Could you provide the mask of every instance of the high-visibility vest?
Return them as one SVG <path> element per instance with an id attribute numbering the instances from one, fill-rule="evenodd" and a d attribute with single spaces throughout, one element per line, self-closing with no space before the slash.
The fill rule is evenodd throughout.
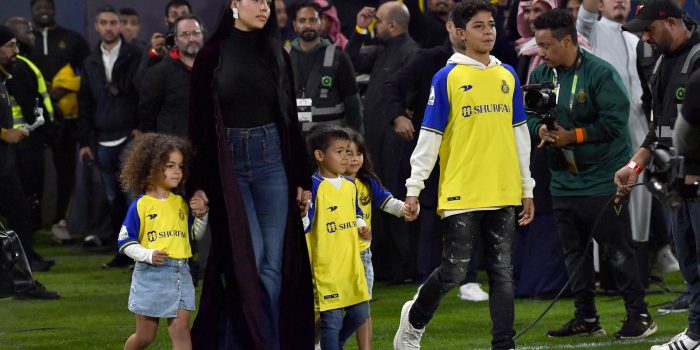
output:
<path id="1" fill-rule="evenodd" d="M 44 117 L 51 121 L 54 121 L 54 110 L 43 75 L 35 64 L 25 57 L 21 55 L 17 55 L 17 57 L 28 65 L 35 75 L 37 82 L 37 92 L 39 96 L 41 96 L 44 108 Z M 10 96 L 10 100 L 13 116 L 13 128 L 19 128 L 27 124 L 27 123 L 24 119 L 21 108 L 13 96 Z"/>

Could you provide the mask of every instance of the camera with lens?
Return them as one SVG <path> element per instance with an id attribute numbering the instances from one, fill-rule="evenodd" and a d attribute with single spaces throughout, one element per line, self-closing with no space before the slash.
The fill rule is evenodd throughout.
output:
<path id="1" fill-rule="evenodd" d="M 166 34 L 164 38 L 165 40 L 165 52 L 170 52 L 175 46 L 176 45 L 174 32 L 171 30 Z"/>
<path id="2" fill-rule="evenodd" d="M 644 185 L 650 192 L 660 200 L 663 205 L 672 210 L 678 209 L 684 200 L 700 197 L 700 185 L 697 181 L 691 184 L 685 184 L 686 171 L 685 167 L 686 161 L 683 156 L 679 156 L 674 148 L 662 143 L 656 142 L 650 146 L 652 157 L 651 163 L 645 170 Z"/>
<path id="3" fill-rule="evenodd" d="M 554 91 L 555 87 L 554 82 L 545 82 L 541 84 L 530 84 L 522 86 L 526 111 L 536 115 L 542 120 L 542 123 L 546 125 L 548 130 L 554 130 L 555 128 L 557 99 Z"/>

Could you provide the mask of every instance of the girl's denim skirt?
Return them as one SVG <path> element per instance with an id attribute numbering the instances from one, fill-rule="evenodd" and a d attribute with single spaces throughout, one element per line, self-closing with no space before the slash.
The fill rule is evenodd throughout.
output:
<path id="1" fill-rule="evenodd" d="M 168 258 L 163 265 L 153 265 L 140 262 L 136 262 L 133 273 L 128 304 L 128 309 L 138 315 L 161 318 L 177 318 L 177 310 L 182 309 L 190 311 L 195 310 L 195 296 L 194 285 L 186 259 L 174 259 Z"/>

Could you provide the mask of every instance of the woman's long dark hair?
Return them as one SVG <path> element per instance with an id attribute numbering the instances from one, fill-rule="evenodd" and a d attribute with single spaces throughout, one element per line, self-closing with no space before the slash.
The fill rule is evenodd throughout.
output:
<path id="1" fill-rule="evenodd" d="M 286 70 L 287 70 L 283 53 L 283 46 L 277 20 L 275 2 L 273 1 L 269 4 L 270 10 L 269 17 L 264 27 L 260 30 L 262 38 L 261 43 L 264 56 L 272 71 L 275 79 L 279 87 L 278 91 L 282 94 L 280 107 L 284 112 L 289 99 L 288 92 L 289 82 Z M 224 0 L 224 5 L 219 17 L 216 28 L 209 39 L 207 40 L 207 44 L 212 44 L 223 40 L 229 36 L 234 23 L 233 14 L 230 5 L 232 0 Z M 238 0 L 242 2 L 247 0 Z"/>

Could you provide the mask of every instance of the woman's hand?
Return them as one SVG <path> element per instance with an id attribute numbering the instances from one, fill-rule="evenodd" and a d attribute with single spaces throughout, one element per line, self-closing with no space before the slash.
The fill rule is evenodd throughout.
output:
<path id="1" fill-rule="evenodd" d="M 197 218 L 202 218 L 208 211 L 208 206 L 205 202 L 206 195 L 203 196 L 205 197 L 199 196 L 193 196 L 190 200 L 189 204 L 192 212 Z"/>

